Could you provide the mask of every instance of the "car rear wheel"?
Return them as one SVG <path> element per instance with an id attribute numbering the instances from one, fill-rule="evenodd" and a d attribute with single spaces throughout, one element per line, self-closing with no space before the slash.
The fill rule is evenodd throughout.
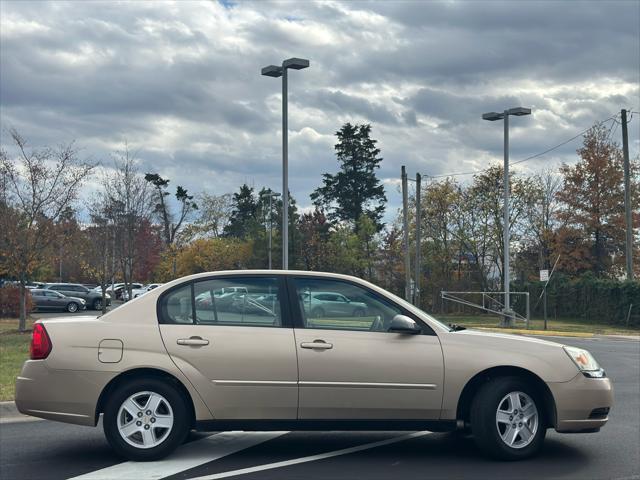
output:
<path id="1" fill-rule="evenodd" d="M 78 304 L 74 302 L 69 302 L 71 303 L 68 303 L 66 308 L 68 312 L 73 313 L 75 313 L 78 309 L 79 308 Z"/>
<path id="2" fill-rule="evenodd" d="M 172 385 L 157 379 L 142 380 L 138 379 L 127 382 L 116 389 L 108 399 L 104 414 L 104 432 L 109 443 L 119 455 L 135 461 L 148 461 L 161 459 L 169 454 L 183 442 L 190 429 L 188 409 L 180 393 Z"/>
<path id="3" fill-rule="evenodd" d="M 93 303 L 93 309 L 96 310 L 101 310 L 102 308 L 102 303 L 101 299 L 95 299 Z"/>
<path id="4" fill-rule="evenodd" d="M 546 425 L 544 417 L 543 405 L 538 399 L 537 392 L 524 381 L 517 377 L 504 377 L 491 380 L 482 386 L 477 393 L 472 403 L 471 410 L 471 427 L 476 442 L 479 448 L 493 457 L 506 460 L 516 460 L 530 457 L 539 451 L 542 446 L 546 433 Z"/>
<path id="5" fill-rule="evenodd" d="M 324 310 L 320 307 L 315 307 L 311 312 L 311 317 L 314 318 L 322 318 L 326 315 L 325 314 Z"/>

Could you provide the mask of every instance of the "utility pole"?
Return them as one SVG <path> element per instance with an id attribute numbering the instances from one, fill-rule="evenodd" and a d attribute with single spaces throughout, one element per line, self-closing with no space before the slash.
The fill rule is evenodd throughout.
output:
<path id="1" fill-rule="evenodd" d="M 626 250 L 625 248 L 626 262 L 627 280 L 633 280 L 633 261 L 632 257 L 633 243 L 633 235 L 632 214 L 631 203 L 630 180 L 630 165 L 628 139 L 627 120 L 627 113 L 626 109 L 621 109 L 622 136 L 624 165 L 624 189 L 626 232 Z"/>
<path id="2" fill-rule="evenodd" d="M 408 218 L 408 181 L 405 166 L 401 166 L 401 180 L 403 204 L 403 242 L 405 266 L 405 298 L 407 301 L 411 301 L 411 290 L 410 285 L 411 281 L 410 270 L 409 243 Z"/>
<path id="3" fill-rule="evenodd" d="M 416 244 L 415 267 L 414 299 L 414 305 L 419 308 L 420 302 L 420 287 L 421 265 L 421 175 L 416 172 Z"/>

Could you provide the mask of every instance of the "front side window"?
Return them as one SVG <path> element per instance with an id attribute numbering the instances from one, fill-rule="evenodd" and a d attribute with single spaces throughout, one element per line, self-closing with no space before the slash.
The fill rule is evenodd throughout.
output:
<path id="1" fill-rule="evenodd" d="M 382 297 L 364 288 L 345 281 L 302 277 L 295 280 L 297 296 L 305 328 L 386 332 L 394 316 L 402 313 L 400 309 Z"/>
<path id="2" fill-rule="evenodd" d="M 282 319 L 277 278 L 257 277 L 238 277 L 234 278 L 200 280 L 170 291 L 162 296 L 160 302 L 160 322 L 168 324 L 183 324 L 272 327 L 281 327 Z"/>

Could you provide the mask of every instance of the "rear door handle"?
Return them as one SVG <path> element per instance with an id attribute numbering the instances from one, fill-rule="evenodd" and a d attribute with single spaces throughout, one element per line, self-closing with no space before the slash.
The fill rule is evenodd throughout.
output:
<path id="1" fill-rule="evenodd" d="M 324 340 L 315 340 L 312 342 L 303 342 L 300 344 L 301 348 L 310 349 L 315 349 L 322 350 L 331 349 L 333 348 L 333 344 L 325 342 Z"/>
<path id="2" fill-rule="evenodd" d="M 194 337 L 177 339 L 177 345 L 198 346 L 205 346 L 209 344 L 209 340 L 203 338 L 198 336 L 192 336 Z"/>

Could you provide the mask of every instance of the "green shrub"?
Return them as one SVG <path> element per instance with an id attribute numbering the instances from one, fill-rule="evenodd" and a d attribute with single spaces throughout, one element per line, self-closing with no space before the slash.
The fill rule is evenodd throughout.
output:
<path id="1" fill-rule="evenodd" d="M 621 281 L 610 279 L 601 279 L 589 274 L 573 279 L 561 274 L 556 274 L 552 278 L 547 289 L 547 312 L 549 318 L 579 318 L 589 322 L 616 325 L 625 325 L 631 306 L 631 312 L 628 322 L 629 326 L 640 326 L 640 281 Z M 532 316 L 540 318 L 543 314 L 543 301 L 539 298 L 545 282 L 532 282 L 524 285 L 524 290 L 530 292 Z"/>

